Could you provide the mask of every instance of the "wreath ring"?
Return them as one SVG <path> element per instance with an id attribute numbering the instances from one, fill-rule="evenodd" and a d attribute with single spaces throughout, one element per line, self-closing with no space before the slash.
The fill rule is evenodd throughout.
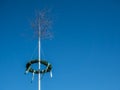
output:
<path id="1" fill-rule="evenodd" d="M 46 61 L 45 60 L 41 60 L 35 59 L 36 60 L 32 60 L 26 64 L 26 73 L 30 72 L 33 73 L 37 74 L 42 73 L 40 74 L 46 73 L 51 71 L 52 67 L 52 65 Z M 31 67 L 32 64 L 39 63 L 39 62 L 44 65 L 46 66 L 46 68 L 42 70 L 36 70 Z"/>

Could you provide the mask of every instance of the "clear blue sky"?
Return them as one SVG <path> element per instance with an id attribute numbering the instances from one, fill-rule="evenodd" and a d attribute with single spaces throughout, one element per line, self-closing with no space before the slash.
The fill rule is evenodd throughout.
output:
<path id="1" fill-rule="evenodd" d="M 53 19 L 53 23 L 51 31 L 54 33 L 54 38 L 51 40 L 46 40 L 42 41 L 42 49 L 44 53 L 44 58 L 48 61 L 52 63 L 53 67 L 53 77 L 51 80 L 48 72 L 42 80 L 41 90 L 120 90 L 120 1 L 118 0 L 59 0 L 0 0 L 0 90 L 37 90 L 37 75 L 32 84 L 30 83 L 32 75 L 30 74 L 24 75 L 25 67 L 26 63 L 31 60 L 31 57 L 35 48 L 37 44 L 36 38 L 33 38 L 33 31 L 30 24 L 33 19 L 35 15 L 35 11 L 44 8 L 51 8 L 51 15 Z"/>

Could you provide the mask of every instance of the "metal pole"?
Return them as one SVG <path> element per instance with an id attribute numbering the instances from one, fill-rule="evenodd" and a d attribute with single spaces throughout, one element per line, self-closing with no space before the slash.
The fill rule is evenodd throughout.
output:
<path id="1" fill-rule="evenodd" d="M 41 47 L 41 43 L 40 40 L 41 42 L 40 37 L 40 33 L 41 35 L 40 31 L 41 27 L 40 29 L 40 19 L 38 22 L 38 30 L 39 28 L 38 35 L 38 61 L 39 59 L 38 67 L 39 71 L 40 69 L 40 62 L 41 56 L 40 51 Z M 40 72 L 38 75 L 38 90 L 41 90 L 41 86 L 40 77 Z"/>

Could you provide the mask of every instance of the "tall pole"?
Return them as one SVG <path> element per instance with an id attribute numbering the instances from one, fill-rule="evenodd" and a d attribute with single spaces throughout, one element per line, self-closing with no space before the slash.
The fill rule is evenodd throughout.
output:
<path id="1" fill-rule="evenodd" d="M 36 18 L 35 23 L 34 21 L 33 26 L 37 32 L 38 36 L 37 34 L 38 40 L 38 44 L 37 42 L 38 46 L 38 62 L 36 62 L 36 59 L 31 61 L 26 64 L 26 70 L 25 74 L 27 74 L 29 72 L 33 74 L 32 81 L 34 78 L 34 74 L 37 74 L 38 76 L 38 90 L 41 90 L 41 74 L 42 72 L 43 74 L 49 72 L 50 72 L 50 73 L 52 77 L 51 68 L 52 70 L 52 65 L 45 61 L 43 61 L 41 59 L 41 37 L 49 37 L 50 34 L 48 33 L 47 29 L 49 29 L 49 26 L 50 22 L 46 15 L 45 16 L 46 12 L 44 11 L 42 12 L 40 12 Z M 38 70 L 35 70 L 31 67 L 29 67 L 33 64 L 36 63 L 38 64 Z M 44 62 L 44 63 L 42 63 L 42 64 L 46 66 L 46 67 L 45 71 L 43 70 L 41 70 L 41 66 L 41 61 Z M 43 64 L 46 63 L 48 64 L 46 65 L 47 64 Z M 41 73 L 39 72 L 41 71 Z"/>
<path id="2" fill-rule="evenodd" d="M 40 36 L 41 38 L 40 34 L 41 36 L 40 29 L 41 29 L 40 24 L 40 19 L 39 17 L 38 26 L 38 30 L 39 28 L 38 35 L 38 61 L 39 59 L 38 68 L 40 72 L 40 62 L 41 56 L 40 51 L 41 47 L 41 43 L 40 40 L 41 42 Z M 41 90 L 41 86 L 40 77 L 40 73 L 39 71 L 38 78 L 38 90 Z"/>

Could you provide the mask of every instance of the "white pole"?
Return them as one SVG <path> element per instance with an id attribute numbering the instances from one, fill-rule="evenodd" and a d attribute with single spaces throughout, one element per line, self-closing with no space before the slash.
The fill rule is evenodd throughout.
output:
<path id="1" fill-rule="evenodd" d="M 41 42 L 40 37 L 40 33 L 41 35 L 40 31 L 41 27 L 40 29 L 40 19 L 38 22 L 38 30 L 39 28 L 38 35 L 38 61 L 39 59 L 38 67 L 39 71 L 40 69 L 40 62 L 41 56 L 40 51 L 41 47 L 41 43 L 40 40 Z M 38 75 L 38 90 L 41 90 L 41 86 L 40 77 L 40 72 Z"/>

